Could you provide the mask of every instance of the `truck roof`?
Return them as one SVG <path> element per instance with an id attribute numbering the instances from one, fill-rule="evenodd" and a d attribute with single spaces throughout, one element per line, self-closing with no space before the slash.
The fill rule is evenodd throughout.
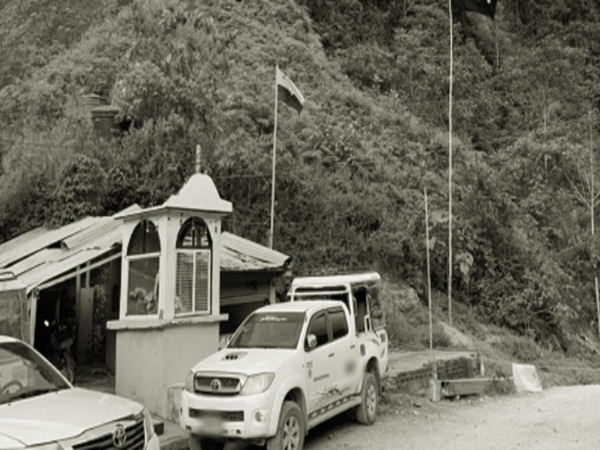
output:
<path id="1" fill-rule="evenodd" d="M 278 303 L 264 306 L 255 311 L 257 312 L 306 312 L 323 309 L 329 307 L 339 306 L 343 303 L 335 300 L 315 300 L 311 301 L 299 301 Z"/>
<path id="2" fill-rule="evenodd" d="M 320 287 L 336 285 L 343 285 L 352 284 L 370 281 L 379 281 L 381 278 L 379 274 L 375 272 L 369 273 L 351 274 L 343 275 L 327 276 L 305 277 L 301 277 L 295 278 L 292 282 L 292 287 Z"/>

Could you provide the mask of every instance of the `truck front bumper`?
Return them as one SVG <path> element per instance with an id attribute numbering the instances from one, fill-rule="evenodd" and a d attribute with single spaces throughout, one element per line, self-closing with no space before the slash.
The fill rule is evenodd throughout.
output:
<path id="1" fill-rule="evenodd" d="M 182 391 L 180 415 L 180 426 L 185 430 L 195 435 L 228 439 L 262 439 L 267 438 L 274 398 L 266 393 L 246 396 L 241 395 L 227 396 L 206 395 Z"/>

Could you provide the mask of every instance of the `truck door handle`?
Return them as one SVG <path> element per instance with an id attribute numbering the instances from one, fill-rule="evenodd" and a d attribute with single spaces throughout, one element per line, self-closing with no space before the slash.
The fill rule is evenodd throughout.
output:
<path id="1" fill-rule="evenodd" d="M 328 357 L 333 357 L 334 355 L 334 353 L 333 352 L 329 354 Z"/>

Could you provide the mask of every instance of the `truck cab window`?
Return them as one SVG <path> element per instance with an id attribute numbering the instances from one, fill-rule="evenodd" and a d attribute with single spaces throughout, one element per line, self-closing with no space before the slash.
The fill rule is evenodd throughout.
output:
<path id="1" fill-rule="evenodd" d="M 368 300 L 367 289 L 362 286 L 355 290 L 354 294 L 355 300 L 355 321 L 356 329 L 357 333 L 361 333 L 367 331 L 371 331 L 370 314 Z"/>
<path id="2" fill-rule="evenodd" d="M 332 330 L 333 340 L 341 338 L 348 334 L 348 326 L 346 316 L 342 309 L 335 309 L 329 311 L 329 317 Z"/>
<path id="3" fill-rule="evenodd" d="M 317 347 L 320 347 L 328 342 L 328 334 L 326 318 L 325 313 L 320 313 L 312 318 L 311 322 L 308 328 L 307 335 L 312 334 L 316 335 L 317 343 Z"/>

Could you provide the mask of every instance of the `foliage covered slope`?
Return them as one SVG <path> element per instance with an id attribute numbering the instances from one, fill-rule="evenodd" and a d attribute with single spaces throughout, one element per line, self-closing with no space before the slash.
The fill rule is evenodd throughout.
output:
<path id="1" fill-rule="evenodd" d="M 105 2 L 52 2 L 3 0 L 0 7 L 3 66 L 0 71 L 0 241 L 42 224 L 58 225 L 88 214 L 108 214 L 134 203 L 156 205 L 179 188 L 193 170 L 195 145 L 201 144 L 203 168 L 213 177 L 222 196 L 234 203 L 234 214 L 226 224 L 232 232 L 266 243 L 269 221 L 274 72 L 276 62 L 308 98 L 302 115 L 279 105 L 275 247 L 295 257 L 297 271 L 376 269 L 413 286 L 422 296 L 425 260 L 423 188 L 427 186 L 431 204 L 433 288 L 445 292 L 447 280 L 447 172 L 448 16 L 445 1 L 345 0 L 252 1 L 112 0 Z M 495 26 L 485 17 L 470 14 L 466 22 L 455 21 L 454 84 L 455 169 L 454 210 L 455 298 L 494 322 L 565 348 L 578 330 L 594 332 L 593 272 L 597 259 L 590 227 L 590 142 L 596 143 L 600 44 L 597 5 L 585 0 L 568 2 L 502 0 Z M 140 123 L 116 144 L 98 141 L 80 98 L 92 93 L 104 96 Z"/>

